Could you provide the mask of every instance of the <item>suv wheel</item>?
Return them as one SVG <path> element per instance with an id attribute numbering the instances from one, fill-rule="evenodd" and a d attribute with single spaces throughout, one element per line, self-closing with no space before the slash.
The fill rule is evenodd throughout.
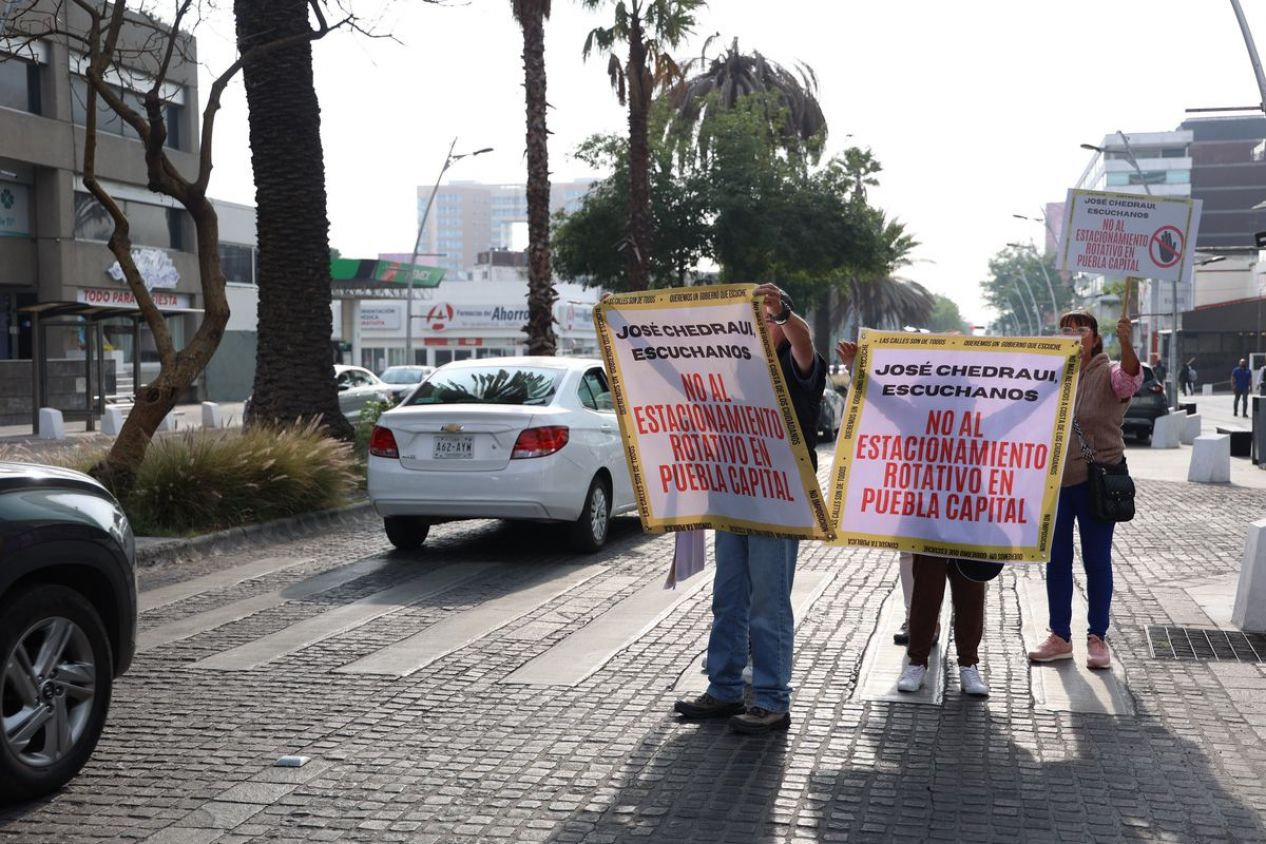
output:
<path id="1" fill-rule="evenodd" d="M 79 593 L 59 585 L 42 585 L 19 591 L 0 603 L 0 766 L 0 800 L 24 800 L 55 790 L 71 779 L 87 761 L 98 741 L 112 696 L 113 663 L 110 642 L 96 610 Z"/>
<path id="2" fill-rule="evenodd" d="M 607 485 L 601 477 L 597 476 L 591 482 L 581 514 L 569 528 L 569 543 L 575 550 L 583 552 L 594 552 L 601 548 L 605 543 L 609 529 L 611 504 Z"/>
<path id="3" fill-rule="evenodd" d="M 411 517 L 394 516 L 384 518 L 384 526 L 389 541 L 397 548 L 403 550 L 415 549 L 421 546 L 425 541 L 429 532 L 430 524 L 421 518 Z"/>

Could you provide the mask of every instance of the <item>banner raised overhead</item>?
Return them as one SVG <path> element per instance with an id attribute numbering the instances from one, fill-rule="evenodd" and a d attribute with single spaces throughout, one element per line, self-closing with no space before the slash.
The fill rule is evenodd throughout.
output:
<path id="1" fill-rule="evenodd" d="M 827 538 L 826 507 L 794 415 L 793 406 L 750 284 L 668 290 L 612 296 L 594 308 L 595 325 L 608 371 L 643 526 L 650 532 L 703 528 L 801 538 Z"/>
<path id="2" fill-rule="evenodd" d="M 1040 562 L 1048 559 L 1070 428 L 1078 367 L 1078 340 L 1070 338 L 973 337 L 862 331 L 849 403 L 837 447 L 831 487 L 832 521 L 839 543 L 999 562 Z"/>
<path id="3" fill-rule="evenodd" d="M 1182 197 L 1140 195 L 1071 189 L 1067 198 L 1062 240 L 1057 257 L 1057 268 L 1064 271 L 1095 273 L 1111 277 L 1139 277 L 1165 281 L 1182 281 L 1190 270 L 1202 207 L 1201 200 Z"/>

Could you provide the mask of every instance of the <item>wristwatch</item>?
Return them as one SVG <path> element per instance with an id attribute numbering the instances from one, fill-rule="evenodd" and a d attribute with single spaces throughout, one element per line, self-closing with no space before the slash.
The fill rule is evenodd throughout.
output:
<path id="1" fill-rule="evenodd" d="M 782 310 L 778 315 L 774 316 L 772 320 L 775 324 L 782 325 L 788 321 L 793 312 L 790 298 L 787 294 L 783 293 L 780 298 L 782 306 Z"/>

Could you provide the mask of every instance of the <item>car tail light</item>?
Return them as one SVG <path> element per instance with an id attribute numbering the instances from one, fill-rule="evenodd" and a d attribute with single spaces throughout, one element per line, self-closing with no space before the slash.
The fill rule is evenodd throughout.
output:
<path id="1" fill-rule="evenodd" d="M 526 429 L 519 434 L 510 457 L 517 459 L 534 458 L 550 455 L 562 449 L 569 442 L 569 429 L 564 426 L 547 426 Z"/>
<path id="2" fill-rule="evenodd" d="M 399 459 L 399 451 L 392 430 L 376 424 L 372 431 L 369 446 L 369 453 L 374 456 L 395 459 Z"/>

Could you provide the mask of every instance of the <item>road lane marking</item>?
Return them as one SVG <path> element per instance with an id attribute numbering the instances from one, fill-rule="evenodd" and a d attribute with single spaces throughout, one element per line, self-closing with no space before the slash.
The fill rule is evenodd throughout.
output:
<path id="1" fill-rule="evenodd" d="M 425 573 L 403 583 L 296 623 L 276 632 L 194 663 L 192 667 L 222 670 L 244 670 L 251 669 L 318 642 L 363 625 L 375 619 L 461 585 L 486 573 L 499 565 L 492 563 L 463 563 L 448 566 Z"/>
<path id="2" fill-rule="evenodd" d="M 708 579 L 699 575 L 674 590 L 663 589 L 662 574 L 656 571 L 651 582 L 603 613 L 583 628 L 571 634 L 500 681 L 507 684 L 575 686 L 602 667 L 609 660 L 634 642 L 682 603 L 699 591 Z"/>
<path id="3" fill-rule="evenodd" d="M 230 586 L 309 562 L 308 558 L 280 557 L 265 557 L 245 564 L 143 592 L 138 597 L 138 608 L 141 613 L 160 607 L 175 603 L 211 590 Z"/>
<path id="4" fill-rule="evenodd" d="M 169 643 L 197 635 L 291 601 L 298 601 L 317 594 L 334 589 L 354 580 L 373 573 L 392 564 L 388 559 L 370 558 L 345 567 L 333 569 L 269 592 L 237 601 L 143 630 L 138 634 L 137 651 L 144 652 Z"/>
<path id="5" fill-rule="evenodd" d="M 534 578 L 518 590 L 504 596 L 483 602 L 467 610 L 455 613 L 420 632 L 335 670 L 342 673 L 365 673 L 407 676 L 493 632 L 521 617 L 604 571 L 605 566 L 592 565 L 583 567 L 569 566 L 556 567 Z"/>
<path id="6" fill-rule="evenodd" d="M 948 642 L 951 636 L 950 617 L 952 603 L 948 583 L 939 618 L 941 633 L 929 656 L 928 667 L 923 686 L 918 692 L 909 693 L 897 691 L 896 683 L 907 664 L 904 647 L 893 644 L 893 636 L 899 629 L 906 616 L 903 594 L 899 582 L 884 602 L 878 623 L 864 654 L 857 685 L 852 696 L 854 700 L 897 702 L 939 706 L 943 703 Z"/>
<path id="7" fill-rule="evenodd" d="M 824 592 L 835 576 L 834 572 L 807 571 L 796 573 L 791 598 L 795 627 L 798 628 L 807 615 L 810 608 Z M 703 692 L 709 683 L 705 670 L 701 670 L 706 653 L 706 649 L 701 652 L 696 652 L 691 656 L 689 664 L 676 673 L 676 680 L 672 687 L 678 693 Z"/>
<path id="8" fill-rule="evenodd" d="M 1112 671 L 1092 670 L 1085 666 L 1085 636 L 1073 635 L 1074 658 L 1045 664 L 1030 664 L 1031 689 L 1035 707 L 1040 710 L 1121 715 L 1133 715 L 1135 711 L 1132 698 L 1126 685 L 1124 666 L 1114 658 Z M 1049 612 L 1045 583 L 1038 577 L 1017 577 L 1016 581 L 1021 605 L 1023 641 L 1026 651 L 1034 648 L 1046 639 Z M 1083 625 L 1087 614 L 1087 605 L 1081 591 L 1074 589 L 1072 614 L 1075 630 Z"/>

